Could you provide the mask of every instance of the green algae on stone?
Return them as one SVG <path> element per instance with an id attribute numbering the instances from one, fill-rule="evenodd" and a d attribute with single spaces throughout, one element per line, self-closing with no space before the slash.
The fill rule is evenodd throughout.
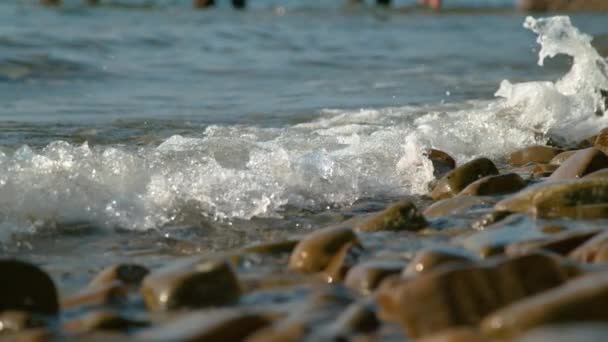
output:
<path id="1" fill-rule="evenodd" d="M 422 214 L 411 201 L 404 200 L 393 204 L 371 218 L 357 225 L 356 230 L 367 232 L 386 231 L 416 231 L 424 228 L 428 226 L 428 223 Z"/>

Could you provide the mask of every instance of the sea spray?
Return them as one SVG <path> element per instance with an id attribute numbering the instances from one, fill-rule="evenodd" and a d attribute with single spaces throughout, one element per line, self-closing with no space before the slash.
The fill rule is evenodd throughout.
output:
<path id="1" fill-rule="evenodd" d="M 606 117 L 593 114 L 599 109 L 605 110 L 598 96 L 600 89 L 606 89 L 606 63 L 589 45 L 590 37 L 579 32 L 565 16 L 546 19 L 527 19 L 525 25 L 538 34 L 541 45 L 540 61 L 559 53 L 573 55 L 572 71 L 556 82 L 503 83 L 497 94 L 501 99 L 448 104 L 351 110 L 322 110 L 319 118 L 308 122 L 274 128 L 239 125 L 209 125 L 200 135 L 172 136 L 157 146 L 112 146 L 76 145 L 58 140 L 39 150 L 25 146 L 13 151 L 6 149 L 0 154 L 0 215 L 2 238 L 7 239 L 12 231 L 34 232 L 41 228 L 59 227 L 67 223 L 88 222 L 97 227 L 141 230 L 183 224 L 197 224 L 203 219 L 227 220 L 282 216 L 286 207 L 317 211 L 333 206 L 346 206 L 363 199 L 394 198 L 414 193 L 424 193 L 433 176 L 432 164 L 424 155 L 430 147 L 446 151 L 462 162 L 477 156 L 498 158 L 519 147 L 545 141 L 550 134 L 573 140 L 606 126 Z"/>

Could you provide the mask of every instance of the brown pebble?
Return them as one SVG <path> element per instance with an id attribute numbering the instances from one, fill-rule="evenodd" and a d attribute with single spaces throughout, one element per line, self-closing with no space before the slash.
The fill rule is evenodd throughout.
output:
<path id="1" fill-rule="evenodd" d="M 459 327 L 445 330 L 416 340 L 416 342 L 482 342 L 487 340 L 480 332 L 475 329 L 468 327 Z"/>
<path id="2" fill-rule="evenodd" d="M 514 173 L 504 174 L 484 177 L 470 184 L 458 194 L 461 195 L 486 196 L 491 196 L 502 195 L 516 192 L 526 187 L 526 183 L 522 177 Z"/>
<path id="3" fill-rule="evenodd" d="M 439 269 L 435 272 L 431 272 L 403 282 L 389 291 L 377 293 L 379 306 L 389 305 L 387 312 L 393 312 L 409 337 L 420 337 L 453 327 L 475 325 L 486 315 L 497 309 L 516 301 L 560 285 L 568 280 L 568 275 L 557 258 L 543 254 L 532 254 L 508 259 L 501 259 L 473 265 L 456 265 Z"/>
<path id="4" fill-rule="evenodd" d="M 130 329 L 144 327 L 148 325 L 147 323 L 126 318 L 110 311 L 94 311 L 76 319 L 67 322 L 63 325 L 63 329 L 73 333 L 80 332 L 103 331 L 119 331 L 126 332 Z"/>
<path id="5" fill-rule="evenodd" d="M 608 261 L 608 232 L 603 232 L 590 239 L 580 246 L 572 251 L 569 255 L 572 258 L 579 261 L 591 263 L 603 263 Z"/>
<path id="6" fill-rule="evenodd" d="M 454 263 L 473 263 L 478 260 L 464 251 L 456 248 L 446 247 L 425 249 L 416 253 L 415 257 L 410 262 L 403 272 L 403 276 L 413 276 L 424 273 L 427 273 L 439 267 Z"/>
<path id="7" fill-rule="evenodd" d="M 236 275 L 229 263 L 222 260 L 206 260 L 195 257 L 180 261 L 159 270 L 154 271 L 144 278 L 141 289 L 147 308 L 151 310 L 172 310 L 182 308 L 198 308 L 225 305 L 235 302 L 239 298 L 241 291 L 240 285 Z"/>
<path id="8" fill-rule="evenodd" d="M 600 169 L 608 167 L 608 156 L 603 152 L 596 148 L 592 147 L 586 149 L 580 150 L 575 153 L 560 165 L 558 169 L 554 171 L 550 178 L 554 180 L 563 179 L 579 178 Z"/>
<path id="9" fill-rule="evenodd" d="M 335 255 L 339 252 L 342 247 L 350 242 L 358 244 L 358 240 L 356 235 L 351 228 L 344 227 L 330 227 L 315 231 L 303 238 L 297 245 L 290 256 L 289 263 L 289 269 L 307 273 L 314 273 L 319 272 L 325 269 Z"/>
<path id="10" fill-rule="evenodd" d="M 272 254 L 291 253 L 295 247 L 299 243 L 299 239 L 292 239 L 290 240 L 279 241 L 275 242 L 261 243 L 254 244 L 246 247 L 243 250 L 248 253 Z"/>
<path id="11" fill-rule="evenodd" d="M 447 198 L 454 196 L 470 184 L 475 181 L 486 176 L 498 174 L 498 170 L 492 161 L 486 158 L 479 158 L 468 162 L 460 166 L 449 172 L 440 179 L 431 193 L 431 197 L 436 200 Z"/>
<path id="12" fill-rule="evenodd" d="M 0 311 L 12 310 L 30 312 L 45 314 L 57 314 L 59 307 L 57 292 L 54 284 L 50 277 L 38 267 L 28 263 L 11 259 L 2 259 L 0 262 L 0 274 L 4 275 L 3 279 L 0 283 Z"/>
<path id="13" fill-rule="evenodd" d="M 257 331 L 269 325 L 272 321 L 271 317 L 262 313 L 253 312 L 249 312 L 242 310 L 219 310 L 211 312 L 195 312 L 186 314 L 168 323 L 160 325 L 143 330 L 135 335 L 136 339 L 147 341 L 203 341 L 207 342 L 242 341 Z"/>
<path id="14" fill-rule="evenodd" d="M 542 250 L 562 255 L 566 255 L 576 248 L 595 236 L 599 233 L 599 230 L 586 230 L 582 231 L 568 231 L 552 235 L 546 238 L 538 240 L 532 240 L 516 242 L 506 247 L 506 253 L 510 255 L 519 255 Z"/>
<path id="15" fill-rule="evenodd" d="M 448 172 L 452 170 L 456 167 L 456 163 L 454 159 L 447 153 L 443 151 L 435 149 L 429 149 L 427 152 L 427 157 L 431 160 L 433 167 L 434 178 L 440 178 Z"/>
<path id="16" fill-rule="evenodd" d="M 327 335 L 337 338 L 347 338 L 347 337 L 357 333 L 367 333 L 375 331 L 379 328 L 381 324 L 377 317 L 375 307 L 369 303 L 356 302 L 347 307 L 337 318 L 335 322 L 328 327 L 329 332 Z"/>
<path id="17" fill-rule="evenodd" d="M 552 158 L 549 164 L 556 165 L 560 165 L 570 157 L 580 150 L 572 150 L 570 151 L 566 151 L 559 154 Z"/>
<path id="18" fill-rule="evenodd" d="M 344 278 L 349 270 L 358 263 L 359 260 L 362 253 L 362 249 L 358 243 L 349 242 L 342 247 L 331 260 L 323 272 L 325 279 L 328 283 L 341 282 Z"/>
<path id="19" fill-rule="evenodd" d="M 363 294 L 368 294 L 375 290 L 382 280 L 388 276 L 395 274 L 399 274 L 407 264 L 403 261 L 399 260 L 372 260 L 357 265 L 349 271 L 344 282 L 346 286 Z"/>
<path id="20" fill-rule="evenodd" d="M 604 273 L 587 275 L 573 280 L 561 286 L 515 303 L 497 311 L 485 318 L 480 325 L 483 332 L 489 336 L 508 337 L 518 334 L 533 327 L 554 323 L 608 320 L 608 279 L 608 274 Z"/>
<path id="21" fill-rule="evenodd" d="M 557 155 L 563 151 L 563 150 L 549 146 L 539 145 L 529 146 L 522 149 L 516 151 L 510 154 L 509 159 L 510 164 L 516 166 L 521 166 L 531 162 L 536 163 L 548 163 Z"/>
<path id="22" fill-rule="evenodd" d="M 513 214 L 512 212 L 508 211 L 499 211 L 495 210 L 484 215 L 471 223 L 471 228 L 478 230 L 482 230 L 491 225 L 497 223 Z"/>
<path id="23" fill-rule="evenodd" d="M 425 217 L 430 218 L 436 218 L 438 217 L 456 214 L 460 214 L 467 211 L 474 206 L 480 206 L 489 204 L 493 200 L 491 197 L 469 196 L 459 196 L 457 197 L 440 200 L 427 207 L 423 212 Z"/>
<path id="24" fill-rule="evenodd" d="M 595 178 L 608 178 L 608 168 L 604 168 L 606 169 L 601 169 L 588 174 L 583 177 L 584 179 Z"/>
<path id="25" fill-rule="evenodd" d="M 429 225 L 424 217 L 412 202 L 407 200 L 394 203 L 384 210 L 358 225 L 357 230 L 366 232 L 387 231 L 417 231 Z"/>

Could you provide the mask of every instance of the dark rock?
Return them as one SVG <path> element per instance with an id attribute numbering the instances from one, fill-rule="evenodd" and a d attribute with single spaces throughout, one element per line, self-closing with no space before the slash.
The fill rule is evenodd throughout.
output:
<path id="1" fill-rule="evenodd" d="M 241 291 L 240 285 L 236 275 L 228 262 L 219 260 L 205 260 L 198 258 L 190 258 L 153 272 L 144 278 L 141 290 L 147 307 L 151 310 L 171 310 L 183 308 L 199 308 L 226 305 L 234 302 L 239 298 Z"/>
<path id="2" fill-rule="evenodd" d="M 440 178 L 448 172 L 452 170 L 456 167 L 456 163 L 454 159 L 447 153 L 440 150 L 435 149 L 431 149 L 427 151 L 427 156 L 431 161 L 433 166 L 434 174 L 434 178 Z"/>
<path id="3" fill-rule="evenodd" d="M 0 287 L 0 311 L 12 310 L 30 312 L 45 314 L 57 314 L 59 307 L 57 292 L 54 283 L 48 275 L 36 266 L 22 261 L 8 259 L 0 260 L 0 273 L 5 275 Z"/>
<path id="4" fill-rule="evenodd" d="M 95 287 L 101 285 L 109 284 L 117 281 L 126 285 L 139 286 L 144 277 L 149 273 L 149 270 L 144 266 L 133 264 L 118 264 L 110 266 L 103 270 L 90 282 L 90 286 Z"/>
<path id="5" fill-rule="evenodd" d="M 74 333 L 77 332 L 105 331 L 119 331 L 126 332 L 134 328 L 141 328 L 149 325 L 145 322 L 132 320 L 109 311 L 94 311 L 74 320 L 66 322 L 64 325 L 64 330 Z"/>
<path id="6" fill-rule="evenodd" d="M 492 161 L 486 158 L 479 158 L 468 162 L 460 166 L 449 172 L 438 181 L 430 196 L 435 200 L 452 197 L 464 189 L 468 185 L 477 180 L 486 176 L 498 174 L 498 170 Z"/>
<path id="7" fill-rule="evenodd" d="M 121 302 L 126 300 L 128 289 L 125 285 L 117 281 L 109 283 L 92 286 L 87 287 L 80 291 L 67 297 L 62 299 L 61 304 L 62 308 L 67 308 L 84 305 L 102 305 Z"/>
<path id="8" fill-rule="evenodd" d="M 411 201 L 401 201 L 391 205 L 384 210 L 358 225 L 357 229 L 365 232 L 388 231 L 401 231 L 405 230 L 410 231 L 416 231 L 426 227 L 428 224 L 425 218 Z"/>

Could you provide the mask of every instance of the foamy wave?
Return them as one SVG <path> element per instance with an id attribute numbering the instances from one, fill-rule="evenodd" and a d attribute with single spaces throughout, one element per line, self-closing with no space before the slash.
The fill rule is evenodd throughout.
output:
<path id="1" fill-rule="evenodd" d="M 497 94 L 505 99 L 435 106 L 350 110 L 324 110 L 318 120 L 282 128 L 264 128 L 249 126 L 209 126 L 198 136 L 174 136 L 155 147 L 116 146 L 112 147 L 77 145 L 57 141 L 38 151 L 25 146 L 16 151 L 0 153 L 0 229 L 5 236 L 12 230 L 36 229 L 61 224 L 85 221 L 101 227 L 135 229 L 159 228 L 168 225 L 199 222 L 202 218 L 223 219 L 280 216 L 286 206 L 317 210 L 329 205 L 348 205 L 362 198 L 393 197 L 424 192 L 433 175 L 432 163 L 423 155 L 429 147 L 443 149 L 462 161 L 478 156 L 500 157 L 518 147 L 543 141 L 548 133 L 570 138 L 606 126 L 606 116 L 593 115 L 595 111 L 605 111 L 599 90 L 608 88 L 605 61 L 589 46 L 590 38 L 576 30 L 565 16 L 539 20 L 528 18 L 525 25 L 539 35 L 541 64 L 545 57 L 566 52 L 574 57 L 573 69 L 557 82 L 503 83 Z"/>

